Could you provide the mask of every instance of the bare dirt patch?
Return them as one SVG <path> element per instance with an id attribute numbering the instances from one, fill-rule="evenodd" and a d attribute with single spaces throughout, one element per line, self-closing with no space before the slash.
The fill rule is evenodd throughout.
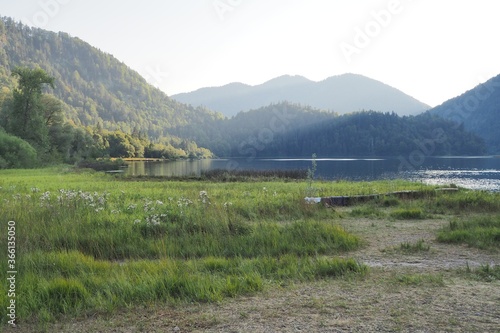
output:
<path id="1" fill-rule="evenodd" d="M 458 272 L 467 266 L 473 267 L 486 264 L 499 265 L 499 254 L 462 246 L 442 244 L 435 242 L 436 231 L 449 223 L 447 219 L 396 221 L 377 219 L 344 219 L 338 222 L 349 231 L 360 236 L 365 242 L 364 248 L 346 254 L 372 267 L 369 274 L 365 278 L 349 277 L 338 280 L 330 279 L 316 282 L 269 288 L 263 293 L 250 297 L 240 297 L 217 304 L 185 304 L 174 306 L 154 306 L 128 309 L 112 315 L 73 320 L 45 327 L 47 332 L 284 332 L 500 332 L 500 281 L 489 282 L 473 281 Z M 429 251 L 405 254 L 393 250 L 405 242 L 414 243 L 421 239 L 431 246 Z M 41 328 L 22 325 L 16 329 L 8 329 L 7 332 L 38 332 Z"/>
<path id="2" fill-rule="evenodd" d="M 435 240 L 436 232 L 449 224 L 449 219 L 405 220 L 399 221 L 364 219 L 346 219 L 341 221 L 341 225 L 347 230 L 361 237 L 367 243 L 362 249 L 346 254 L 372 267 L 390 268 L 401 267 L 415 268 L 421 271 L 432 271 L 437 272 L 451 269 L 462 268 L 467 266 L 474 267 L 486 264 L 494 265 L 500 263 L 498 253 L 492 253 L 469 247 L 465 245 L 452 245 L 439 243 Z M 415 243 L 423 239 L 430 247 L 429 251 L 410 254 L 402 254 L 399 252 L 390 250 L 398 247 L 404 242 Z"/>

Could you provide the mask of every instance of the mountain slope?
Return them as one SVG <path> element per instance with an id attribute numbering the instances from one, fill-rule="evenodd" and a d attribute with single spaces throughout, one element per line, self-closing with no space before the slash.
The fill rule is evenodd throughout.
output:
<path id="1" fill-rule="evenodd" d="M 438 115 L 444 118 L 453 120 L 457 122 L 466 129 L 476 134 L 484 139 L 489 152 L 495 154 L 500 154 L 500 75 L 498 75 L 459 96 L 449 100 L 439 106 L 429 110 L 430 114 Z"/>
<path id="2" fill-rule="evenodd" d="M 259 85 L 251 86 L 240 83 L 232 83 L 221 87 L 203 88 L 193 92 L 173 95 L 173 99 L 196 106 L 204 106 L 223 113 L 227 116 L 233 116 L 240 111 L 245 111 L 284 101 L 309 105 L 315 108 L 330 110 L 340 114 L 356 111 L 367 110 L 373 110 L 385 112 L 395 112 L 400 115 L 416 114 L 429 109 L 428 105 L 424 104 L 396 89 L 380 82 L 360 75 L 352 74 L 345 74 L 332 77 L 320 82 L 314 82 L 300 76 L 282 76 L 271 80 Z"/>
<path id="3" fill-rule="evenodd" d="M 222 115 L 203 109 L 184 105 L 171 99 L 158 89 L 150 85 L 138 74 L 112 56 L 104 53 L 81 40 L 64 33 L 55 33 L 22 25 L 9 18 L 1 18 L 0 23 L 0 42 L 2 46 L 0 53 L 0 83 L 5 87 L 12 88 L 14 82 L 10 76 L 10 71 L 16 66 L 40 67 L 56 79 L 54 95 L 66 103 L 66 116 L 76 124 L 84 126 L 95 126 L 100 123 L 106 129 L 119 129 L 125 132 L 140 131 L 154 138 L 169 136 L 169 128 L 191 124 L 199 124 L 223 117 Z"/>
<path id="4" fill-rule="evenodd" d="M 261 157 L 306 157 L 316 153 L 321 156 L 409 156 L 417 150 L 420 154 L 422 141 L 433 148 L 425 147 L 424 155 L 480 155 L 485 153 L 484 143 L 475 135 L 468 132 L 451 121 L 426 113 L 416 116 L 399 116 L 394 113 L 385 113 L 369 111 L 340 115 L 286 102 L 282 102 L 246 112 L 241 112 L 234 117 L 216 122 L 210 130 L 192 138 L 221 157 L 237 157 L 251 159 Z M 183 136 L 194 132 L 190 125 L 178 129 Z"/>

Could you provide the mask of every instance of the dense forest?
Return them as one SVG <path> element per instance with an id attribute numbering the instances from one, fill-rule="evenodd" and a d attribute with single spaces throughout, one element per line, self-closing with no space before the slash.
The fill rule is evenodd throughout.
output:
<path id="1" fill-rule="evenodd" d="M 409 153 L 432 141 L 432 149 L 424 149 L 426 155 L 477 155 L 486 152 L 483 141 L 454 122 L 427 114 L 416 116 L 399 116 L 395 114 L 369 111 L 342 115 L 287 102 L 273 104 L 226 118 L 220 113 L 200 107 L 196 108 L 175 101 L 147 83 L 141 76 L 113 57 L 66 33 L 55 33 L 27 27 L 8 18 L 1 18 L 0 23 L 0 148 L 0 167 L 20 167 L 63 162 L 73 163 L 84 159 L 106 157 L 198 158 L 221 157 L 275 157 L 309 156 L 313 153 L 324 156 L 388 156 Z"/>
<path id="2" fill-rule="evenodd" d="M 153 155 L 171 158 L 188 156 L 203 157 L 210 157 L 211 153 L 207 149 L 199 148 L 195 142 L 171 135 L 169 129 L 176 126 L 191 124 L 199 124 L 224 117 L 222 115 L 202 108 L 194 108 L 177 102 L 167 97 L 164 93 L 150 85 L 137 73 L 110 55 L 102 52 L 79 39 L 64 33 L 55 33 L 36 28 L 30 28 L 9 18 L 0 18 L 0 102 L 5 108 L 4 101 L 8 101 L 17 85 L 17 78 L 10 74 L 16 67 L 39 68 L 54 78 L 53 88 L 45 87 L 44 92 L 49 93 L 60 102 L 66 125 L 82 130 L 91 137 L 98 135 L 103 136 L 102 130 L 111 132 L 122 138 L 126 138 L 124 145 L 129 147 L 120 157 L 142 157 L 142 148 L 132 151 L 131 146 L 136 146 L 139 138 L 144 148 L 155 147 Z M 112 150 L 102 150 L 103 155 L 116 155 Z"/>
<path id="3" fill-rule="evenodd" d="M 98 124 L 95 129 L 79 127 L 67 121 L 63 112 L 62 102 L 52 95 L 41 93 L 46 87 L 54 88 L 55 79 L 39 68 L 17 67 L 12 70 L 12 77 L 16 78 L 18 83 L 11 94 L 4 93 L 0 105 L 0 168 L 32 167 L 49 163 L 66 162 L 74 162 L 86 159 L 93 159 L 101 157 L 146 157 L 161 158 L 198 157 L 194 152 L 201 152 L 207 157 L 211 157 L 211 152 L 203 148 L 199 148 L 193 143 L 189 143 L 192 147 L 186 146 L 181 149 L 174 148 L 170 144 L 154 143 L 148 140 L 147 136 L 136 130 L 130 135 L 118 130 L 113 131 L 105 130 Z M 185 151 L 190 151 L 188 156 Z"/>
<path id="4" fill-rule="evenodd" d="M 340 115 L 295 104 L 283 102 L 247 112 L 242 112 L 230 119 L 220 121 L 205 133 L 192 137 L 200 144 L 207 147 L 219 156 L 246 157 L 277 157 L 310 156 L 314 153 L 323 156 L 393 156 L 410 153 L 425 143 L 433 142 L 432 149 L 425 149 L 424 154 L 429 155 L 479 155 L 485 153 L 484 141 L 452 121 L 425 113 L 417 116 L 399 116 L 394 113 L 385 113 L 369 111 Z M 188 135 L 194 130 L 189 126 L 176 130 L 181 135 Z"/>
<path id="5" fill-rule="evenodd" d="M 500 75 L 498 75 L 455 98 L 454 98 L 431 110 L 430 113 L 458 122 L 459 124 L 463 124 L 464 128 L 480 136 L 485 140 L 489 153 L 496 154 L 500 153 L 500 137 L 499 133 L 500 125 Z"/>

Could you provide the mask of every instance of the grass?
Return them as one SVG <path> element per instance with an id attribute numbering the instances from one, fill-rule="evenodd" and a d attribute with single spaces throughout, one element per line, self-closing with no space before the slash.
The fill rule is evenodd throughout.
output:
<path id="1" fill-rule="evenodd" d="M 362 246 L 361 240 L 338 225 L 345 211 L 304 203 L 308 181 L 271 180 L 273 176 L 245 176 L 238 182 L 228 182 L 220 177 L 215 181 L 200 180 L 194 181 L 119 177 L 86 170 L 74 170 L 69 167 L 54 167 L 40 170 L 0 170 L 0 228 L 8 228 L 3 221 L 16 221 L 17 266 L 22 273 L 17 276 L 17 290 L 21 291 L 16 314 L 20 321 L 49 322 L 64 316 L 75 317 L 114 312 L 118 309 L 143 305 L 186 302 L 217 302 L 225 298 L 255 293 L 275 285 L 287 285 L 296 281 L 308 281 L 367 274 L 367 267 L 348 257 L 349 252 Z M 314 186 L 320 196 L 377 194 L 405 190 L 423 190 L 423 195 L 416 198 L 386 198 L 355 207 L 346 214 L 355 217 L 385 217 L 417 219 L 439 210 L 451 215 L 467 194 L 477 204 L 467 207 L 468 211 L 481 211 L 481 202 L 490 210 L 497 206 L 498 195 L 451 193 L 436 193 L 423 185 L 401 181 L 355 182 L 331 182 L 315 181 Z M 426 277 L 403 277 L 399 283 L 414 285 L 430 283 Z M 426 243 L 401 244 L 401 251 L 426 251 Z M 8 301 L 5 282 L 0 285 L 0 308 L 5 309 Z M 1 260 L 0 269 L 7 272 L 7 261 Z M 7 249 L 6 239 L 1 237 L 0 248 Z M 0 323 L 4 324 L 7 317 L 2 315 Z"/>
<path id="2" fill-rule="evenodd" d="M 443 276 L 440 274 L 398 274 L 392 279 L 398 284 L 409 286 L 443 286 L 445 285 Z"/>
<path id="3" fill-rule="evenodd" d="M 492 215 L 476 217 L 470 219 L 456 219 L 451 221 L 448 226 L 440 232 L 437 237 L 437 240 L 444 243 L 451 243 L 466 244 L 473 247 L 495 251 L 500 250 L 500 216 Z"/>
<path id="4" fill-rule="evenodd" d="M 428 245 L 422 238 L 415 243 L 405 242 L 400 244 L 400 251 L 404 252 L 405 253 L 409 253 L 428 252 L 430 249 L 430 245 Z"/>
<path id="5" fill-rule="evenodd" d="M 458 272 L 468 278 L 478 281 L 491 282 L 496 281 L 500 281 L 500 265 L 488 265 L 490 264 L 482 265 L 477 268 L 472 268 L 467 264 L 466 268 Z"/>
<path id="6" fill-rule="evenodd" d="M 299 170 L 301 169 L 293 170 L 237 170 L 212 169 L 212 170 L 203 171 L 200 178 L 204 180 L 221 181 L 227 182 L 228 181 L 238 181 L 261 180 L 274 180 L 279 179 L 288 180 L 307 179 L 307 170 Z"/>
<path id="7" fill-rule="evenodd" d="M 384 252 L 395 252 L 405 254 L 414 254 L 424 252 L 429 252 L 430 250 L 430 245 L 425 242 L 425 240 L 421 239 L 414 243 L 408 242 L 402 242 L 399 246 L 391 247 L 386 248 L 381 251 Z"/>
<path id="8" fill-rule="evenodd" d="M 19 320 L 41 322 L 53 321 L 62 315 L 77 316 L 114 311 L 119 308 L 163 302 L 216 302 L 224 298 L 257 292 L 269 285 L 336 277 L 352 274 L 365 274 L 368 268 L 351 259 L 341 259 L 334 256 L 359 248 L 360 240 L 337 225 L 338 213 L 318 205 L 307 205 L 302 198 L 306 183 L 261 182 L 233 183 L 167 181 L 131 182 L 118 177 L 64 167 L 39 170 L 8 170 L 0 172 L 0 221 L 16 221 L 17 266 L 24 273 L 17 276 L 18 303 L 16 314 Z M 3 282 L 0 286 L 0 308 L 5 309 L 8 303 L 6 286 Z M 0 269 L 7 271 L 7 260 L 1 260 Z M 6 239 L 1 238 L 0 247 L 7 248 Z M 2 316 L 1 322 L 5 324 L 7 316 Z"/>
<path id="9" fill-rule="evenodd" d="M 350 274 L 366 274 L 366 267 L 351 259 L 345 259 L 318 257 L 300 257 L 289 255 L 275 258 L 263 257 L 250 259 L 210 257 L 188 260 L 141 260 L 121 262 L 113 262 L 95 259 L 76 251 L 66 252 L 47 252 L 38 251 L 25 256 L 19 263 L 24 272 L 17 289 L 24 291 L 19 295 L 17 313 L 20 318 L 32 318 L 54 320 L 59 315 L 80 315 L 84 313 L 106 313 L 131 304 L 145 304 L 161 302 L 216 302 L 228 297 L 254 293 L 262 290 L 266 281 L 307 281 Z"/>
<path id="10" fill-rule="evenodd" d="M 391 212 L 390 216 L 396 219 L 403 220 L 405 220 L 422 219 L 426 217 L 426 215 L 421 207 L 413 207 L 411 208 L 401 208 L 397 209 L 392 212 Z"/>

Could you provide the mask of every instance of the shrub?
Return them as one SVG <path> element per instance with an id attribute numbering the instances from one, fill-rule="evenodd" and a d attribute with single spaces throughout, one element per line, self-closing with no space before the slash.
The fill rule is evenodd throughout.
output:
<path id="1" fill-rule="evenodd" d="M 0 169 L 5 168 L 32 168 L 36 166 L 37 162 L 37 154 L 35 149 L 27 142 L 17 137 L 8 134 L 0 130 Z"/>

